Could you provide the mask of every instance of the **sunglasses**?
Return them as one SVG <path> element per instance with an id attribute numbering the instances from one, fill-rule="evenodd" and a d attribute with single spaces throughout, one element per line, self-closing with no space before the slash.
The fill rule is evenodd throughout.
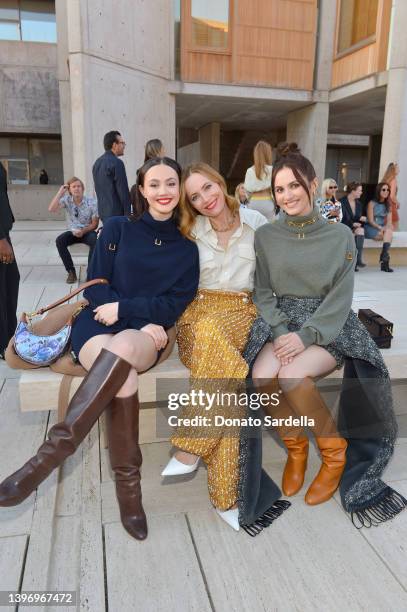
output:
<path id="1" fill-rule="evenodd" d="M 75 218 L 78 218 L 79 214 L 79 210 L 77 208 L 74 210 L 74 214 Z"/>
<path id="2" fill-rule="evenodd" d="M 390 188 L 384 187 L 380 190 L 383 191 L 389 191 L 389 189 Z"/>

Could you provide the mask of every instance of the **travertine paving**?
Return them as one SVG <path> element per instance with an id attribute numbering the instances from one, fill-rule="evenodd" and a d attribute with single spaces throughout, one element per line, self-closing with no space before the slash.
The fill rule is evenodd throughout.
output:
<path id="1" fill-rule="evenodd" d="M 292 507 L 268 529 L 252 540 L 245 532 L 235 533 L 216 516 L 208 501 L 205 467 L 191 476 L 163 481 L 159 474 L 168 459 L 170 447 L 167 441 L 143 444 L 143 497 L 149 522 L 149 537 L 143 544 L 132 540 L 121 527 L 107 453 L 101 442 L 101 433 L 96 425 L 80 449 L 21 506 L 0 509 L 0 590 L 73 590 L 78 592 L 77 609 L 93 612 L 151 611 L 184 612 L 330 611 L 403 611 L 407 609 L 407 511 L 381 528 L 357 531 L 343 511 L 337 495 L 326 504 L 312 508 L 304 505 L 303 494 L 318 468 L 319 462 L 316 451 L 312 449 L 304 490 L 292 499 Z M 25 223 L 17 224 L 13 238 L 22 277 L 19 311 L 47 303 L 66 292 L 65 274 L 54 248 L 55 235 L 64 228 L 62 223 Z M 21 465 L 36 449 L 56 419 L 56 412 L 19 412 L 18 373 L 0 362 L 0 480 Z M 407 376 L 407 324 L 402 322 L 407 308 L 406 269 L 398 269 L 391 276 L 368 267 L 356 276 L 355 307 L 371 307 L 396 322 L 396 337 L 391 351 L 384 354 L 396 376 Z M 399 439 L 393 461 L 386 471 L 386 480 L 407 496 L 407 439 Z M 279 483 L 286 455 L 271 435 L 266 434 L 264 442 L 264 467 Z M 396 399 L 396 413 L 407 414 L 407 399 L 402 395 Z M 84 275 L 87 255 L 81 254 L 76 260 Z M 54 610 L 71 610 L 76 608 L 59 607 Z"/>

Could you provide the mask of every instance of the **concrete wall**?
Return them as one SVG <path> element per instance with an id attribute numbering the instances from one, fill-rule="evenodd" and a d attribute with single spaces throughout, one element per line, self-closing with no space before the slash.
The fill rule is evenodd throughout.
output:
<path id="1" fill-rule="evenodd" d="M 168 93 L 168 81 L 173 78 L 173 33 L 172 4 L 166 0 L 157 0 L 153 3 L 145 0 L 123 0 L 119 3 L 96 0 L 65 0 L 65 9 L 67 17 L 67 58 L 60 54 L 59 63 L 61 71 L 68 60 L 69 67 L 70 101 L 71 106 L 73 167 L 74 173 L 84 178 L 89 190 L 92 180 L 91 170 L 94 160 L 103 153 L 103 134 L 115 128 L 120 131 L 127 143 L 124 159 L 130 185 L 135 181 L 136 171 L 144 159 L 144 143 L 155 136 L 162 140 L 169 155 L 175 155 L 175 98 Z"/>
<path id="2" fill-rule="evenodd" d="M 195 162 L 200 161 L 200 142 L 198 141 L 182 147 L 178 149 L 177 154 L 177 160 L 180 165 L 183 168 L 190 164 Z"/>
<path id="3" fill-rule="evenodd" d="M 60 128 L 59 97 L 57 75 L 57 48 L 56 44 L 22 42 L 16 41 L 0 41 L 0 132 L 34 133 L 59 134 Z"/>
<path id="4" fill-rule="evenodd" d="M 390 39 L 388 69 L 388 78 L 380 165 L 380 177 L 381 179 L 389 162 L 397 162 L 399 166 L 398 187 L 399 187 L 398 196 L 400 203 L 400 219 L 399 230 L 407 230 L 407 38 L 405 34 L 407 19 L 407 2 L 403 0 L 393 0 L 393 8 L 392 29 Z"/>
<path id="5" fill-rule="evenodd" d="M 48 207 L 51 200 L 57 192 L 58 186 L 54 185 L 9 185 L 8 192 L 10 203 L 16 220 L 39 220 L 64 219 L 65 216 L 63 212 L 52 214 L 48 212 Z"/>

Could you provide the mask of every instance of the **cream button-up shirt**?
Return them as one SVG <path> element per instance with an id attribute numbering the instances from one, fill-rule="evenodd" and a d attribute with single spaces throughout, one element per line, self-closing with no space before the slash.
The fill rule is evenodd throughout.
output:
<path id="1" fill-rule="evenodd" d="M 240 224 L 229 240 L 226 249 L 219 245 L 216 233 L 211 226 L 209 218 L 198 214 L 191 233 L 196 240 L 199 252 L 200 266 L 200 274 L 199 289 L 205 289 L 236 292 L 253 290 L 255 265 L 254 234 L 256 229 L 269 221 L 257 211 L 244 208 L 239 208 Z"/>

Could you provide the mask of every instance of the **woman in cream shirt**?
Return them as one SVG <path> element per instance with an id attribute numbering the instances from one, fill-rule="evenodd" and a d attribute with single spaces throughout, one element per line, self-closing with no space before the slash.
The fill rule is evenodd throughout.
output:
<path id="1" fill-rule="evenodd" d="M 275 208 L 271 193 L 272 157 L 272 148 L 270 144 L 264 141 L 259 141 L 255 146 L 253 151 L 254 163 L 246 172 L 244 187 L 249 196 L 249 208 L 256 210 L 265 216 L 269 222 L 275 218 Z"/>
<path id="2" fill-rule="evenodd" d="M 257 211 L 240 208 L 234 198 L 228 195 L 224 179 L 219 173 L 206 164 L 200 162 L 191 165 L 184 170 L 181 186 L 181 233 L 197 243 L 200 260 L 200 281 L 197 295 L 178 322 L 178 341 L 181 360 L 190 370 L 192 380 L 199 379 L 199 388 L 205 387 L 206 392 L 219 390 L 229 392 L 235 391 L 239 381 L 244 381 L 249 369 L 242 355 L 252 324 L 256 317 L 256 310 L 251 297 L 254 281 L 255 260 L 254 235 L 256 229 L 268 221 Z M 219 515 L 235 529 L 239 529 L 237 502 L 239 478 L 239 430 L 233 436 L 229 428 L 203 427 L 181 427 L 172 439 L 173 445 L 179 448 L 161 475 L 167 476 L 189 473 L 197 469 L 201 456 L 207 465 L 209 496 Z M 209 413 L 189 405 L 182 413 L 183 418 Z M 238 416 L 233 408 L 228 412 L 229 416 Z M 224 407 L 216 406 L 216 410 L 224 411 Z"/>

